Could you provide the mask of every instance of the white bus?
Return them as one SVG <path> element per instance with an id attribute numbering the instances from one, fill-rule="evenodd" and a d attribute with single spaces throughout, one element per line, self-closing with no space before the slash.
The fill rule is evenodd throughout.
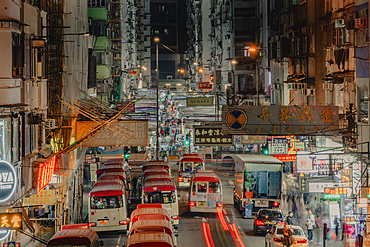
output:
<path id="1" fill-rule="evenodd" d="M 142 204 L 150 204 L 154 203 L 157 204 L 161 204 L 163 209 L 167 210 L 173 221 L 174 228 L 177 229 L 179 222 L 179 206 L 178 201 L 177 190 L 175 185 L 172 181 L 164 180 L 160 180 L 154 181 L 147 182 L 143 185 L 142 192 Z"/>
<path id="2" fill-rule="evenodd" d="M 126 191 L 125 186 L 112 182 L 112 184 L 107 184 L 96 186 L 90 191 L 89 196 L 88 204 L 89 214 L 89 227 L 95 231 L 99 232 L 102 231 L 108 231 L 127 230 L 128 222 L 128 207 L 127 202 Z"/>
<path id="3" fill-rule="evenodd" d="M 190 212 L 217 212 L 217 208 L 222 208 L 223 204 L 222 183 L 218 176 L 211 170 L 200 170 L 195 172 L 191 179 L 191 183 L 189 193 L 189 202 Z"/>

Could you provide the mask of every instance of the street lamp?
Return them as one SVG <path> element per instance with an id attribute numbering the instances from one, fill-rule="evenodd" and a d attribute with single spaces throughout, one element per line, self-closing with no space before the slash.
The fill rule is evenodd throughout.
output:
<path id="1" fill-rule="evenodd" d="M 156 112 L 157 116 L 156 121 L 156 143 L 156 159 L 159 160 L 159 70 L 158 53 L 159 53 L 158 50 L 159 41 L 160 41 L 159 37 L 155 37 L 154 40 L 154 41 L 156 44 L 156 107 Z"/>

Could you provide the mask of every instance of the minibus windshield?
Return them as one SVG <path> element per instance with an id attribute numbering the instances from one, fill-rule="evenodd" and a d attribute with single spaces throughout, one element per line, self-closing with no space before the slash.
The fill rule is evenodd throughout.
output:
<path id="1" fill-rule="evenodd" d="M 95 197 L 91 197 L 90 199 L 91 205 L 91 209 L 108 209 L 119 208 L 124 206 L 123 203 L 122 195 L 117 195 L 119 196 L 109 196 Z"/>

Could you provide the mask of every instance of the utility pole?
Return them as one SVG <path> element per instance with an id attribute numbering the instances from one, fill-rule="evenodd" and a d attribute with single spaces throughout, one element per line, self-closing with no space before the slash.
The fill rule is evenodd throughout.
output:
<path id="1" fill-rule="evenodd" d="M 154 40 L 156 43 L 156 107 L 157 105 L 156 110 L 156 160 L 159 160 L 159 69 L 158 54 L 159 56 L 158 45 L 159 41 L 160 41 L 158 37 L 154 38 Z"/>

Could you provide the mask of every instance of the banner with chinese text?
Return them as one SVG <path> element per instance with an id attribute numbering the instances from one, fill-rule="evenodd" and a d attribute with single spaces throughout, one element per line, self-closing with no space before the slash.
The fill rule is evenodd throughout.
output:
<path id="1" fill-rule="evenodd" d="M 212 89 L 212 84 L 209 82 L 199 82 L 198 85 L 198 89 Z"/>
<path id="2" fill-rule="evenodd" d="M 255 106 L 242 105 L 244 106 L 222 106 L 222 131 L 224 134 L 241 135 L 251 134 L 252 135 L 334 135 L 338 133 L 339 127 L 339 107 L 333 106 Z"/>
<path id="3" fill-rule="evenodd" d="M 186 100 L 186 106 L 213 106 L 213 97 L 187 97 Z"/>
<path id="4" fill-rule="evenodd" d="M 230 146 L 234 145 L 233 140 L 233 136 L 231 135 L 225 135 L 221 133 L 221 126 L 194 126 L 194 146 Z"/>

